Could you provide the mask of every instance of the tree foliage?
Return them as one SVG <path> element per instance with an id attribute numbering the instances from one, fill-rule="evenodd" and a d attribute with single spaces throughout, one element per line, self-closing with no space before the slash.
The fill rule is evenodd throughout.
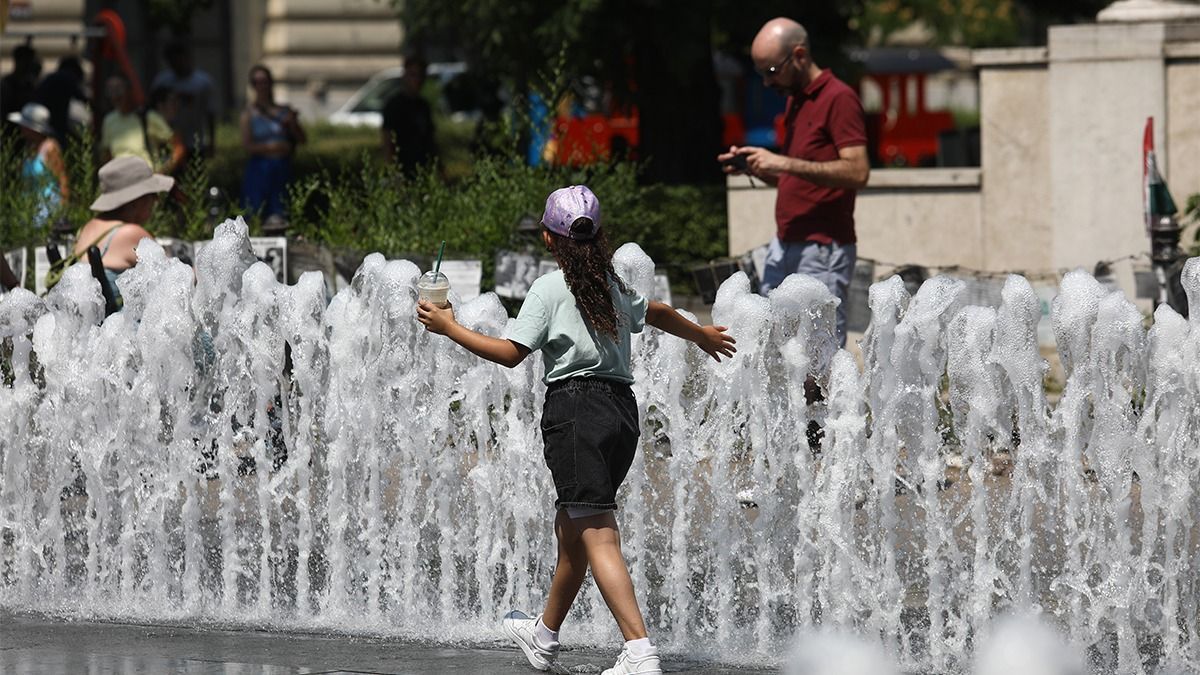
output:
<path id="1" fill-rule="evenodd" d="M 555 91 L 564 88 L 565 82 L 546 82 L 537 75 L 548 72 L 561 55 L 562 71 L 572 77 L 591 76 L 604 85 L 615 102 L 636 104 L 639 114 L 639 152 L 647 162 L 644 177 L 651 182 L 678 183 L 719 182 L 721 175 L 713 158 L 719 148 L 721 132 L 717 87 L 711 60 L 714 45 L 744 55 L 756 31 L 767 19 L 796 12 L 795 3 L 773 0 L 748 3 L 731 0 L 577 0 L 514 2 L 510 0 L 464 0 L 455 4 L 436 0 L 405 0 L 396 4 L 408 35 L 409 47 L 435 55 L 439 46 L 455 45 L 455 56 L 467 59 L 473 68 L 509 85 L 519 96 L 538 86 Z M 802 19 L 814 37 L 817 55 L 839 55 L 845 37 L 850 36 L 849 16 L 861 1 L 814 4 L 804 8 Z"/>
<path id="2" fill-rule="evenodd" d="M 1015 43 L 1019 26 L 1015 0 L 868 0 L 860 20 L 865 33 L 872 41 L 885 42 L 892 34 L 909 28 L 918 20 L 934 35 L 937 44 L 954 44 L 970 46 L 982 46 Z"/>
<path id="3" fill-rule="evenodd" d="M 861 12 L 851 20 L 866 41 L 875 43 L 886 42 L 888 38 L 918 23 L 928 31 L 934 45 L 959 45 L 973 47 L 1004 46 L 1045 42 L 1046 28 L 1051 25 L 1093 19 L 1111 0 L 865 0 Z"/>
<path id="4" fill-rule="evenodd" d="M 195 12 L 211 8 L 215 0 L 148 0 L 146 8 L 151 25 L 168 27 L 176 34 L 182 35 L 190 33 L 192 18 Z"/>

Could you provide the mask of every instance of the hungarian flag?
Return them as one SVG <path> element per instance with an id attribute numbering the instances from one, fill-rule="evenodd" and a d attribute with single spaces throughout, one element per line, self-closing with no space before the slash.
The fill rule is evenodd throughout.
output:
<path id="1" fill-rule="evenodd" d="M 1175 214 L 1178 210 L 1164 181 L 1159 173 L 1154 149 L 1153 130 L 1153 117 L 1148 117 L 1145 125 L 1143 145 L 1144 162 L 1143 167 L 1143 189 L 1145 222 L 1148 234 L 1160 217 Z"/>

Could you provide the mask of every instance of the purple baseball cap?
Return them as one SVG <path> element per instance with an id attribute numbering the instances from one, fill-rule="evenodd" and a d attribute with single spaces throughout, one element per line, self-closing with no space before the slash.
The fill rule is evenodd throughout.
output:
<path id="1" fill-rule="evenodd" d="M 572 185 L 554 191 L 548 196 L 542 221 L 543 226 L 555 233 L 573 239 L 584 240 L 593 238 L 601 226 L 599 201 L 590 189 L 583 185 Z M 580 218 L 589 218 L 593 224 L 590 230 L 577 228 L 572 233 L 572 225 Z"/>

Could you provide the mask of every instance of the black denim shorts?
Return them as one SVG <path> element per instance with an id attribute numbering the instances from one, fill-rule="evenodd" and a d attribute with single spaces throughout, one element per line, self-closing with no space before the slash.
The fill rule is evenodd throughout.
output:
<path id="1" fill-rule="evenodd" d="M 637 448 L 640 432 L 636 399 L 629 384 L 597 378 L 573 378 L 548 385 L 541 424 L 546 463 L 551 471 L 557 495 L 555 508 L 586 507 L 616 509 L 615 494 L 627 474 Z"/>

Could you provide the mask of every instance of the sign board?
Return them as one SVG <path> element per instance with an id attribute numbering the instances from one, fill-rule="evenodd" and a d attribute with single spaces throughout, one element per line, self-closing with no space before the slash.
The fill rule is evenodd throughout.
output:
<path id="1" fill-rule="evenodd" d="M 539 275 L 539 268 L 538 259 L 531 254 L 508 251 L 499 251 L 496 256 L 495 275 L 495 291 L 499 296 L 514 299 L 522 299 L 526 297 L 529 288 Z"/>
<path id="2" fill-rule="evenodd" d="M 283 237 L 249 237 L 252 250 L 257 258 L 271 267 L 275 274 L 276 280 L 283 284 L 287 284 L 287 239 Z"/>
<path id="3" fill-rule="evenodd" d="M 540 277 L 558 270 L 559 266 L 556 261 L 549 259 L 542 259 L 538 261 L 537 276 L 539 279 Z"/>
<path id="4" fill-rule="evenodd" d="M 672 305 L 672 298 L 668 276 L 665 274 L 655 274 L 654 281 L 653 299 L 664 303 L 668 305 Z"/>
<path id="5" fill-rule="evenodd" d="M 26 288 L 26 268 L 28 256 L 26 248 L 19 248 L 4 253 L 4 256 L 10 269 L 17 277 L 20 281 L 20 287 Z"/>
<path id="6" fill-rule="evenodd" d="M 252 251 L 257 258 L 271 267 L 278 282 L 287 284 L 287 239 L 283 237 L 250 237 L 249 241 Z M 193 242 L 193 255 L 198 257 L 203 248 L 212 241 L 210 240 Z"/>
<path id="7" fill-rule="evenodd" d="M 46 291 L 45 280 L 50 268 L 50 263 L 45 250 L 45 246 L 38 246 L 34 248 L 34 290 L 37 295 L 43 295 Z"/>
<path id="8" fill-rule="evenodd" d="M 768 252 L 768 245 L 762 245 L 750 251 L 749 254 L 752 260 L 754 269 L 758 279 L 761 280 L 765 278 L 765 264 Z"/>
<path id="9" fill-rule="evenodd" d="M 870 323 L 872 317 L 869 305 L 869 288 L 874 283 L 875 269 L 875 263 L 868 259 L 856 259 L 856 261 L 847 294 L 845 311 L 846 321 L 846 332 L 864 333 Z"/>
<path id="10" fill-rule="evenodd" d="M 1157 278 L 1153 269 L 1134 269 L 1135 292 L 1136 298 L 1156 300 L 1159 298 L 1159 286 Z"/>
<path id="11" fill-rule="evenodd" d="M 452 289 L 464 302 L 480 296 L 482 276 L 482 262 L 478 260 L 443 260 L 439 271 L 446 276 Z"/>
<path id="12" fill-rule="evenodd" d="M 167 237 L 162 237 L 154 239 L 164 250 L 165 254 L 169 257 L 173 257 L 190 266 L 194 265 L 194 247 L 193 242 Z"/>

